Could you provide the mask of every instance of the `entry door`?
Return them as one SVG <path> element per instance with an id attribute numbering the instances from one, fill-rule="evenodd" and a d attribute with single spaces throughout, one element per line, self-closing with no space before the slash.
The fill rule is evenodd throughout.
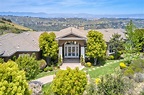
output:
<path id="1" fill-rule="evenodd" d="M 65 48 L 64 52 L 65 58 L 78 58 L 79 56 L 79 54 L 78 45 L 65 45 L 64 50 Z"/>

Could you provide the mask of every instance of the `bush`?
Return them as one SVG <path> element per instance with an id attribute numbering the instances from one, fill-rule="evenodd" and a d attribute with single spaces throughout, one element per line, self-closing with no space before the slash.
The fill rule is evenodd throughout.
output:
<path id="1" fill-rule="evenodd" d="M 26 80 L 25 73 L 23 70 L 19 70 L 18 66 L 15 62 L 11 61 L 6 62 L 8 63 L 0 64 L 0 95 L 31 95 L 30 90 L 29 92 L 28 84 Z"/>
<path id="2" fill-rule="evenodd" d="M 122 62 L 119 64 L 121 69 L 123 69 L 127 67 L 125 64 L 125 63 Z"/>
<path id="3" fill-rule="evenodd" d="M 86 73 L 82 71 L 81 71 L 77 68 L 76 68 L 72 70 L 71 68 L 67 68 L 67 70 L 61 70 L 56 73 L 56 77 L 54 79 L 52 83 L 52 87 L 51 88 L 54 93 L 54 94 L 59 95 L 82 95 L 85 89 L 86 83 L 87 85 L 87 80 Z"/>
<path id="4" fill-rule="evenodd" d="M 89 62 L 87 62 L 86 65 L 86 67 L 91 67 L 93 65 Z"/>
<path id="5" fill-rule="evenodd" d="M 108 56 L 109 61 L 110 60 L 114 60 L 114 56 L 113 55 L 109 55 L 111 56 Z"/>
<path id="6" fill-rule="evenodd" d="M 80 60 L 81 65 L 85 65 L 85 60 L 83 56 L 84 55 L 81 55 Z"/>
<path id="7" fill-rule="evenodd" d="M 44 70 L 44 68 L 45 68 L 47 64 L 45 60 L 41 59 L 43 60 L 39 60 L 38 62 L 40 67 L 40 70 Z"/>
<path id="8" fill-rule="evenodd" d="M 58 66 L 61 66 L 63 63 L 63 59 L 61 55 L 58 57 Z"/>
<path id="9" fill-rule="evenodd" d="M 24 56 L 19 56 L 17 60 L 16 61 L 16 62 L 21 70 L 24 70 L 26 72 L 26 76 L 27 80 L 29 80 L 35 78 L 39 72 L 39 66 L 38 62 L 32 54 L 32 56 L 26 55 L 22 55 Z"/>
<path id="10" fill-rule="evenodd" d="M 128 81 L 125 81 L 122 76 L 123 75 L 118 74 L 120 75 L 107 75 L 101 78 L 101 82 L 97 85 L 97 95 L 124 95 L 125 91 L 128 91 L 126 90 L 130 87 Z"/>
<path id="11" fill-rule="evenodd" d="M 118 53 L 114 53 L 113 57 L 114 55 L 114 59 L 120 59 L 122 52 L 120 51 L 116 52 Z"/>
<path id="12" fill-rule="evenodd" d="M 136 59 L 138 60 L 134 60 L 130 63 L 132 64 L 129 64 L 128 68 L 126 68 L 125 72 L 124 70 L 124 75 L 128 76 L 129 78 L 133 78 L 133 75 L 136 73 L 143 72 L 144 66 L 144 59 Z"/>
<path id="13" fill-rule="evenodd" d="M 89 84 L 86 85 L 86 94 L 83 95 L 97 95 L 96 90 L 97 92 L 97 87 L 95 82 L 92 80 L 91 80 Z"/>
<path id="14" fill-rule="evenodd" d="M 96 81 L 100 81 L 96 84 L 92 81 L 87 85 L 86 89 L 87 93 L 86 95 L 125 95 L 126 91 L 132 86 L 129 80 L 128 82 L 128 79 L 126 79 L 120 74 L 116 75 L 110 75 L 102 76 L 101 78 L 97 78 Z"/>
<path id="15" fill-rule="evenodd" d="M 100 65 L 104 65 L 106 62 L 106 56 L 102 56 L 104 57 L 99 57 L 98 60 L 98 64 Z"/>
<path id="16" fill-rule="evenodd" d="M 49 71 L 53 71 L 53 67 L 49 67 L 49 66 L 44 69 L 45 72 Z"/>
<path id="17" fill-rule="evenodd" d="M 4 63 L 4 61 L 1 57 L 0 59 L 0 63 Z"/>
<path id="18" fill-rule="evenodd" d="M 131 67 L 129 67 L 124 71 L 124 75 L 130 78 L 130 79 L 133 78 L 134 71 L 133 70 Z"/>

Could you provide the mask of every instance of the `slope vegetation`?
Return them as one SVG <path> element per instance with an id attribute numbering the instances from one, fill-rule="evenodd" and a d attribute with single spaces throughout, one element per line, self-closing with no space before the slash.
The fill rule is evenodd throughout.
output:
<path id="1" fill-rule="evenodd" d="M 26 27 L 13 23 L 10 19 L 0 18 L 0 35 L 7 33 L 20 33 L 26 31 L 32 31 L 32 29 Z"/>

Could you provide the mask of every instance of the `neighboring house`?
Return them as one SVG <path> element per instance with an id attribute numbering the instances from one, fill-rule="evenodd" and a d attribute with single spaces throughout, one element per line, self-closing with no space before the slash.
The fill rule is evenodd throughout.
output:
<path id="1" fill-rule="evenodd" d="M 41 57 L 41 52 L 39 46 L 39 42 L 38 42 L 40 34 L 44 32 L 23 32 L 25 33 L 17 34 L 10 33 L 0 36 L 0 57 L 4 58 L 5 60 L 6 61 L 14 56 L 16 56 L 17 57 L 27 53 L 30 54 L 34 53 L 36 55 L 37 59 L 40 59 Z M 58 41 L 59 49 L 59 55 L 60 55 L 64 58 L 80 58 L 81 55 L 85 57 L 85 52 L 87 39 L 87 35 L 89 30 L 78 29 L 73 27 L 68 27 L 70 28 L 63 29 L 59 31 L 55 31 L 54 33 L 56 34 L 56 40 Z M 124 29 L 98 29 L 97 31 L 101 32 L 104 36 L 104 40 L 106 41 L 107 45 L 108 45 L 107 52 L 108 55 L 112 53 L 111 47 L 108 44 L 108 43 L 110 39 L 114 33 L 117 33 L 121 35 L 121 37 L 125 38 L 124 31 L 125 33 Z"/>

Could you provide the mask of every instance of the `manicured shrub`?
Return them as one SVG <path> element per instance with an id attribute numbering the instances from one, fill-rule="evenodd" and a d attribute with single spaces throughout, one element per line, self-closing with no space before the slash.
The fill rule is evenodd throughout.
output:
<path id="1" fill-rule="evenodd" d="M 44 70 L 44 68 L 45 68 L 47 64 L 45 60 L 41 59 L 43 60 L 39 60 L 38 62 L 40 67 L 40 70 Z"/>
<path id="2" fill-rule="evenodd" d="M 73 69 L 69 68 L 66 69 L 68 70 L 61 70 L 56 73 L 56 77 L 54 79 L 52 83 L 52 87 L 51 88 L 54 94 L 57 95 L 82 95 L 85 89 L 86 83 L 87 85 L 87 80 L 86 73 L 82 71 L 81 71 L 77 68 Z"/>
<path id="3" fill-rule="evenodd" d="M 35 78 L 39 72 L 39 66 L 38 62 L 32 54 L 32 56 L 26 55 L 22 55 L 24 56 L 19 56 L 17 60 L 16 61 L 16 62 L 21 70 L 24 70 L 26 72 L 26 76 L 27 80 L 29 80 Z"/>
<path id="4" fill-rule="evenodd" d="M 109 55 L 111 56 L 108 56 L 109 61 L 110 60 L 114 60 L 114 56 L 113 55 Z"/>
<path id="5" fill-rule="evenodd" d="M 1 64 L 0 62 L 0 95 L 31 95 L 30 90 L 29 92 L 28 84 L 26 80 L 25 73 L 23 70 L 19 70 L 18 66 L 15 62 L 11 61 L 6 62 L 8 63 Z"/>
<path id="6" fill-rule="evenodd" d="M 53 67 L 51 67 L 47 66 L 44 70 L 45 72 L 49 71 L 53 71 Z"/>
<path id="7" fill-rule="evenodd" d="M 125 64 L 125 63 L 122 62 L 119 64 L 121 69 L 123 69 L 127 67 Z"/>
<path id="8" fill-rule="evenodd" d="M 87 62 L 86 65 L 87 67 L 91 67 L 93 65 L 89 62 Z"/>
<path id="9" fill-rule="evenodd" d="M 4 63 L 4 61 L 1 57 L 0 59 L 0 63 Z"/>

